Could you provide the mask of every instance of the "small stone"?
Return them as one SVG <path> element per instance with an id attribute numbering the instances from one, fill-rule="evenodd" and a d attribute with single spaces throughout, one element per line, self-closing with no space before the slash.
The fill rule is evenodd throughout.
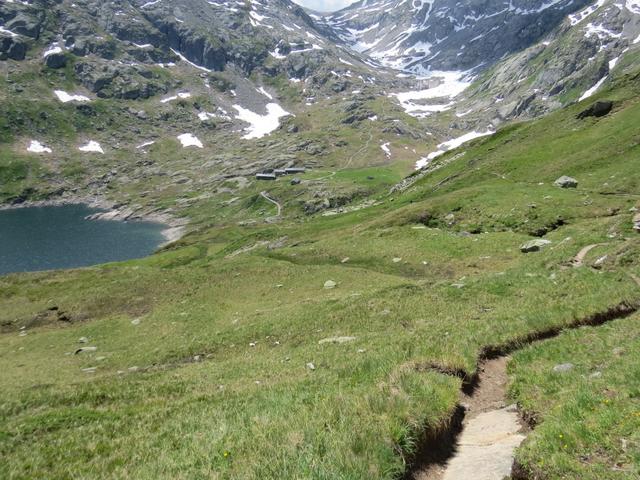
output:
<path id="1" fill-rule="evenodd" d="M 97 351 L 97 347 L 83 347 L 81 348 L 80 348 L 75 351 L 75 355 L 77 355 L 81 353 L 93 352 Z"/>
<path id="2" fill-rule="evenodd" d="M 96 357 L 95 360 L 98 361 L 102 361 L 106 360 L 106 357 L 104 356 L 98 356 L 100 357 Z"/>
<path id="3" fill-rule="evenodd" d="M 306 364 L 306 366 L 309 370 L 313 370 L 312 371 L 316 369 L 315 365 L 312 363 L 310 362 Z"/>
<path id="4" fill-rule="evenodd" d="M 336 287 L 337 285 L 337 283 L 335 281 L 331 280 L 327 280 L 324 284 L 324 288 L 327 289 L 332 289 Z"/>
<path id="5" fill-rule="evenodd" d="M 393 263 L 398 263 L 402 261 L 402 258 L 398 257 L 394 257 L 396 258 L 393 258 Z"/>
<path id="6" fill-rule="evenodd" d="M 341 344 L 354 341 L 356 340 L 356 337 L 348 336 L 339 336 L 337 337 L 331 337 L 320 340 L 318 343 L 322 345 L 323 344 L 331 343 L 336 344 Z"/>
<path id="7" fill-rule="evenodd" d="M 575 366 L 571 363 L 563 363 L 565 364 L 560 364 L 553 367 L 553 371 L 557 373 L 563 373 L 571 371 L 574 367 Z"/>
<path id="8" fill-rule="evenodd" d="M 128 370 L 130 372 L 136 372 L 140 369 L 139 368 L 138 366 L 131 366 L 133 367 L 129 367 Z"/>
<path id="9" fill-rule="evenodd" d="M 252 342 L 248 345 L 251 347 L 256 347 L 257 343 L 256 342 Z"/>
<path id="10" fill-rule="evenodd" d="M 21 337 L 27 336 L 27 334 L 28 334 L 26 330 L 24 330 L 20 332 L 19 335 Z"/>
<path id="11" fill-rule="evenodd" d="M 81 337 L 78 341 L 78 343 L 85 344 L 83 343 L 88 343 L 88 341 L 89 341 L 87 337 Z"/>
<path id="12" fill-rule="evenodd" d="M 90 367 L 82 369 L 82 372 L 87 373 L 95 373 L 97 369 L 97 367 Z"/>
<path id="13" fill-rule="evenodd" d="M 131 320 L 131 324 L 135 326 L 136 326 L 140 325 L 141 321 L 140 317 L 135 319 Z"/>
<path id="14" fill-rule="evenodd" d="M 608 255 L 605 255 L 600 257 L 593 263 L 594 267 L 600 267 L 605 263 L 608 258 Z"/>
<path id="15" fill-rule="evenodd" d="M 201 361 L 202 357 L 200 355 L 196 355 L 193 357 L 193 361 L 196 362 L 196 363 Z"/>
<path id="16" fill-rule="evenodd" d="M 624 348 L 620 347 L 615 347 L 612 352 L 615 356 L 619 357 L 625 354 L 626 352 L 626 350 Z"/>
<path id="17" fill-rule="evenodd" d="M 342 259 L 341 262 L 343 264 L 347 263 L 348 261 L 349 263 L 350 258 L 348 257 L 346 257 Z"/>
<path id="18" fill-rule="evenodd" d="M 589 376 L 590 379 L 594 379 L 599 378 L 602 376 L 602 372 L 598 371 L 591 373 Z"/>

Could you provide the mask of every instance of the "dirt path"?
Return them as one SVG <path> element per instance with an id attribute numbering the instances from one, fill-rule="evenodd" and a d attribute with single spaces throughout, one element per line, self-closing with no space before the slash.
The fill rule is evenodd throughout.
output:
<path id="1" fill-rule="evenodd" d="M 581 249 L 577 255 L 576 255 L 572 261 L 573 267 L 578 267 L 582 266 L 587 255 L 590 251 L 597 247 L 608 245 L 605 243 L 600 243 L 596 244 L 589 245 Z"/>
<path id="2" fill-rule="evenodd" d="M 596 327 L 618 319 L 624 318 L 640 310 L 640 299 L 632 302 L 624 302 L 567 325 L 529 334 L 502 345 L 486 346 L 480 355 L 477 372 L 472 376 L 460 371 L 449 371 L 445 368 L 434 366 L 430 368 L 442 373 L 459 377 L 463 380 L 458 407 L 449 420 L 440 430 L 429 432 L 422 441 L 412 466 L 405 476 L 405 480 L 501 480 L 511 475 L 516 448 L 526 439 L 527 432 L 516 406 L 507 404 L 507 389 L 508 383 L 507 366 L 510 354 L 528 345 L 554 338 L 566 331 L 587 326 Z M 640 280 L 631 276 L 634 281 Z"/>
<path id="3" fill-rule="evenodd" d="M 271 203 L 277 206 L 277 217 L 281 217 L 282 213 L 282 205 L 276 200 L 270 197 L 266 191 L 262 191 L 260 194 L 262 197 Z"/>
<path id="4" fill-rule="evenodd" d="M 509 357 L 500 357 L 485 361 L 480 367 L 478 381 L 470 392 L 461 394 L 460 402 L 465 411 L 465 416 L 453 455 L 446 463 L 434 464 L 413 475 L 414 480 L 458 480 L 462 479 L 485 480 L 501 480 L 510 475 L 514 457 L 515 450 L 526 437 L 516 406 L 509 406 L 505 403 L 508 380 L 506 368 Z"/>

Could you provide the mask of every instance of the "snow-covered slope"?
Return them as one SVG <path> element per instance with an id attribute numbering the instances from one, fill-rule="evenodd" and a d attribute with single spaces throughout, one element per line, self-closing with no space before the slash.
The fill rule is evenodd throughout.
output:
<path id="1" fill-rule="evenodd" d="M 512 53 L 527 47 L 539 40 L 560 23 L 568 15 L 588 5 L 591 0 L 488 0 L 463 2 L 456 0 L 362 0 L 347 8 L 325 18 L 326 24 L 332 28 L 340 38 L 356 50 L 367 54 L 389 67 L 420 73 L 430 70 L 465 70 L 489 66 L 506 54 Z"/>
<path id="2" fill-rule="evenodd" d="M 506 119 L 538 116 L 570 102 L 588 98 L 606 86 L 607 81 L 629 69 L 637 68 L 637 57 L 640 52 L 640 0 L 594 0 L 586 7 L 568 16 L 560 26 L 539 42 L 500 62 L 482 75 L 476 83 L 466 94 L 470 99 L 460 109 L 478 111 L 493 111 L 496 119 Z"/>

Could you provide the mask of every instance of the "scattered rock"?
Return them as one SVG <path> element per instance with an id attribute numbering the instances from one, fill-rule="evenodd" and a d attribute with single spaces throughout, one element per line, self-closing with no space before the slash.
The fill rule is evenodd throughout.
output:
<path id="1" fill-rule="evenodd" d="M 392 259 L 393 263 L 398 263 L 402 261 L 402 258 L 398 257 L 396 257 Z"/>
<path id="2" fill-rule="evenodd" d="M 310 362 L 306 364 L 307 369 L 308 369 L 312 371 L 316 369 L 315 365 L 312 363 Z"/>
<path id="3" fill-rule="evenodd" d="M 297 178 L 293 178 L 290 182 L 291 185 L 297 185 L 301 184 L 301 179 L 296 177 Z"/>
<path id="4" fill-rule="evenodd" d="M 544 247 L 552 243 L 551 241 L 543 239 L 535 239 L 530 241 L 529 241 L 520 246 L 521 253 L 525 253 L 536 252 L 540 250 Z"/>
<path id="5" fill-rule="evenodd" d="M 97 371 L 97 367 L 87 367 L 89 368 L 84 368 L 83 367 L 82 372 L 87 373 L 95 373 Z"/>
<path id="6" fill-rule="evenodd" d="M 93 352 L 97 351 L 97 347 L 83 347 L 78 349 L 73 353 L 76 355 L 80 354 L 81 353 Z"/>
<path id="7" fill-rule="evenodd" d="M 640 232 L 640 214 L 636 214 L 633 218 L 633 229 L 638 232 Z"/>
<path id="8" fill-rule="evenodd" d="M 337 285 L 336 281 L 328 280 L 324 283 L 324 288 L 327 289 L 332 289 L 336 287 Z"/>
<path id="9" fill-rule="evenodd" d="M 561 176 L 561 177 L 557 179 L 554 183 L 554 185 L 559 187 L 562 188 L 577 188 L 578 184 L 577 180 L 571 177 L 567 176 Z"/>
<path id="10" fill-rule="evenodd" d="M 351 342 L 356 340 L 356 337 L 348 336 L 341 336 L 337 337 L 331 337 L 320 340 L 318 343 L 322 345 L 322 344 L 326 344 L 330 343 L 335 344 L 341 344 Z"/>
<path id="11" fill-rule="evenodd" d="M 553 367 L 553 371 L 557 373 L 563 373 L 571 371 L 574 367 L 575 366 L 571 363 L 563 363 L 565 364 L 560 364 Z"/>
<path id="12" fill-rule="evenodd" d="M 577 119 L 584 119 L 588 117 L 601 117 L 606 115 L 610 113 L 613 107 L 613 101 L 597 101 L 588 108 L 577 115 Z"/>
<path id="13" fill-rule="evenodd" d="M 80 339 L 79 337 L 78 343 L 84 344 L 89 342 L 87 341 L 89 341 L 87 337 L 81 337 Z"/>
<path id="14" fill-rule="evenodd" d="M 602 372 L 598 371 L 591 373 L 589 376 L 590 379 L 594 379 L 599 378 L 602 376 Z"/>
<path id="15" fill-rule="evenodd" d="M 67 63 L 67 57 L 64 53 L 60 52 L 61 53 L 54 53 L 50 54 L 46 57 L 45 62 L 46 66 L 53 69 L 59 69 L 65 67 Z"/>
<path id="16" fill-rule="evenodd" d="M 135 319 L 131 320 L 131 324 L 135 326 L 136 326 L 140 325 L 141 321 L 140 317 Z"/>
<path id="17" fill-rule="evenodd" d="M 349 263 L 350 258 L 348 257 L 346 257 L 342 259 L 341 262 L 343 264 L 347 263 L 348 261 Z"/>

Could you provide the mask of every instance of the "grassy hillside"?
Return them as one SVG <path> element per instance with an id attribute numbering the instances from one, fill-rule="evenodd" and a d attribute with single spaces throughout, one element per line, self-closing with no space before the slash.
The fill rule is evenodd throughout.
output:
<path id="1" fill-rule="evenodd" d="M 373 205 L 342 214 L 308 217 L 286 211 L 295 202 L 275 185 L 272 194 L 286 198 L 285 217 L 279 224 L 237 224 L 244 210 L 250 218 L 258 198 L 237 204 L 229 222 L 221 215 L 197 216 L 196 230 L 173 247 L 146 259 L 73 271 L 12 275 L 0 278 L 0 362 L 3 373 L 0 394 L 0 470 L 1 478 L 294 478 L 335 479 L 396 478 L 404 472 L 424 433 L 445 426 L 457 403 L 461 379 L 441 372 L 463 370 L 471 376 L 483 348 L 515 342 L 533 333 L 567 325 L 625 302 L 636 305 L 640 290 L 632 275 L 640 275 L 640 240 L 632 228 L 632 208 L 638 206 L 638 139 L 640 78 L 627 76 L 616 88 L 599 95 L 616 101 L 613 113 L 600 119 L 575 120 L 588 101 L 534 122 L 514 125 L 439 158 L 405 193 L 380 194 Z M 636 432 L 637 389 L 622 385 L 639 374 L 634 354 L 611 357 L 606 338 L 619 338 L 631 353 L 635 345 L 614 325 L 609 330 L 575 333 L 515 355 L 513 395 L 541 423 L 518 457 L 524 468 L 549 474 L 548 478 L 630 478 L 639 467 Z M 557 432 L 581 429 L 572 419 L 592 418 L 589 441 L 573 441 L 558 452 Z M 354 183 L 376 176 L 381 186 L 397 177 L 397 172 L 342 170 L 332 175 Z M 591 384 L 579 375 L 588 371 L 588 345 L 596 345 L 608 372 Z M 582 367 L 562 378 L 561 395 L 550 398 L 558 389 L 559 378 L 545 374 L 553 362 L 567 357 Z M 598 403 L 604 389 L 616 391 L 624 413 L 612 415 Z M 535 234 L 553 242 L 539 252 L 524 254 L 518 248 Z M 561 174 L 577 177 L 579 188 L 563 190 L 552 184 Z M 583 246 L 603 244 L 590 252 L 581 268 L 570 263 Z M 595 476 L 619 465 L 623 438 L 627 447 L 622 473 Z M 598 443 L 597 462 L 580 461 Z M 580 395 L 593 397 L 596 403 L 580 401 Z M 573 335 L 587 342 L 576 345 Z"/>

